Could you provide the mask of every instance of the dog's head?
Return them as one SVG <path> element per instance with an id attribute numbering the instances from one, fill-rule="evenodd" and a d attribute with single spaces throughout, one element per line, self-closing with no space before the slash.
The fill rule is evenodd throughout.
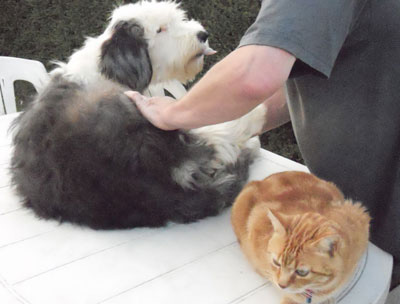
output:
<path id="1" fill-rule="evenodd" d="M 101 45 L 100 67 L 101 73 L 107 77 L 136 90 L 141 91 L 149 85 L 176 79 L 184 83 L 194 78 L 196 74 L 203 69 L 204 55 L 210 55 L 216 53 L 208 45 L 208 34 L 199 22 L 187 19 L 184 11 L 180 9 L 178 4 L 171 2 L 142 1 L 134 4 L 123 5 L 114 10 L 110 23 L 102 36 L 107 38 Z"/>

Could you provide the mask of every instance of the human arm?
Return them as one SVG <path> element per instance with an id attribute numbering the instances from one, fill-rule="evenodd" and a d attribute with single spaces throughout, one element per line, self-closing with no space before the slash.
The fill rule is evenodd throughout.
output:
<path id="1" fill-rule="evenodd" d="M 259 104 L 273 96 L 283 85 L 286 80 L 295 61 L 295 57 L 284 50 L 268 46 L 248 45 L 235 50 L 214 66 L 205 75 L 186 95 L 176 102 L 172 99 L 167 97 L 161 97 L 145 98 L 140 95 L 127 93 L 129 97 L 133 97 L 145 117 L 156 126 L 165 130 L 171 130 L 179 128 L 190 129 L 231 120 L 241 117 Z"/>
<path id="2" fill-rule="evenodd" d="M 287 104 L 286 96 L 284 87 L 279 88 L 272 96 L 262 103 L 267 107 L 267 112 L 264 127 L 263 125 L 262 133 L 263 133 L 276 128 L 290 121 L 290 117 L 289 110 Z"/>

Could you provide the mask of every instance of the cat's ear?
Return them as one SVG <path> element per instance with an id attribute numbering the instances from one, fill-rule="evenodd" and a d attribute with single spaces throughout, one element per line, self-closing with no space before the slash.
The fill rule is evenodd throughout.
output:
<path id="1" fill-rule="evenodd" d="M 270 209 L 269 208 L 267 212 L 268 218 L 269 218 L 271 222 L 275 233 L 281 234 L 282 235 L 286 235 L 286 230 L 281 221 L 274 215 Z"/>
<path id="2" fill-rule="evenodd" d="M 333 234 L 323 237 L 316 242 L 316 246 L 318 250 L 319 251 L 330 256 L 330 257 L 334 257 L 338 249 L 341 238 L 338 234 Z"/>

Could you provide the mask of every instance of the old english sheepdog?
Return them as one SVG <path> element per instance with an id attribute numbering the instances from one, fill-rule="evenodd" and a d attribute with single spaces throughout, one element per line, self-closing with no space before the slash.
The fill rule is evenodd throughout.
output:
<path id="1" fill-rule="evenodd" d="M 38 95 L 30 107 L 15 120 L 13 134 L 14 153 L 12 159 L 12 178 L 18 192 L 22 196 L 25 206 L 31 208 L 40 218 L 53 219 L 86 225 L 95 229 L 111 229 L 144 226 L 161 226 L 170 221 L 186 223 L 217 214 L 224 208 L 229 206 L 248 178 L 248 169 L 259 148 L 259 141 L 251 137 L 262 129 L 266 110 L 262 107 L 257 108 L 239 120 L 189 131 L 179 130 L 167 132 L 156 128 L 147 121 L 123 92 L 129 88 L 142 92 L 150 86 L 174 80 L 184 83 L 191 79 L 202 69 L 204 56 L 215 53 L 208 45 L 208 34 L 197 21 L 187 19 L 183 10 L 175 2 L 142 1 L 134 4 L 123 5 L 114 10 L 110 23 L 102 35 L 94 38 L 88 38 L 82 48 L 74 52 L 67 63 L 61 63 L 52 73 L 52 80 Z"/>

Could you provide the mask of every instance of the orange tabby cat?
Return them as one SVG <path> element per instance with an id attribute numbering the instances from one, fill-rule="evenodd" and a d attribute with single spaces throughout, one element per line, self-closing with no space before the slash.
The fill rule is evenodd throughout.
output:
<path id="1" fill-rule="evenodd" d="M 285 294 L 280 304 L 290 304 L 311 303 L 316 304 L 324 301 L 331 302 L 335 294 L 351 278 L 360 258 L 365 251 L 368 243 L 370 217 L 360 203 L 354 203 L 350 200 L 345 200 L 340 190 L 333 184 L 322 180 L 308 173 L 290 171 L 272 175 L 264 180 L 251 182 L 245 187 L 236 199 L 232 211 L 232 223 L 242 249 L 259 274 L 274 282 Z"/>

